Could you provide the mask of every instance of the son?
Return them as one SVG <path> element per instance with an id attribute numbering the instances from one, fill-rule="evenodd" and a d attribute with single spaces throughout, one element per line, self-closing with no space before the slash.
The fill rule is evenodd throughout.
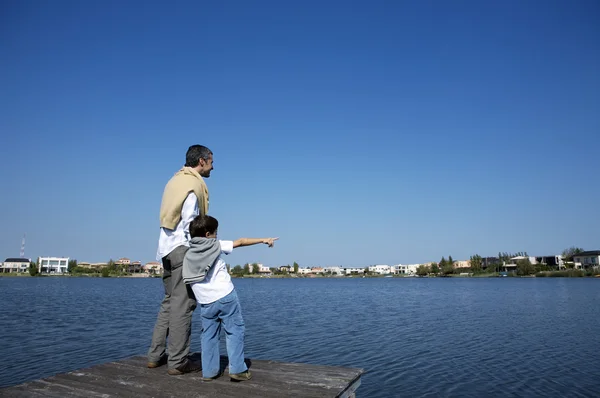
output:
<path id="1" fill-rule="evenodd" d="M 218 220 L 208 215 L 199 215 L 190 224 L 189 229 L 191 238 L 190 247 L 184 258 L 182 274 L 185 283 L 190 284 L 197 301 L 201 308 L 201 317 L 203 330 L 201 341 L 202 378 L 206 381 L 212 380 L 220 376 L 220 360 L 219 343 L 221 327 L 225 329 L 230 378 L 239 381 L 251 379 L 251 374 L 244 361 L 244 338 L 245 330 L 240 303 L 224 261 L 220 255 L 225 254 L 230 254 L 234 248 L 259 244 L 267 244 L 270 248 L 278 238 L 242 238 L 235 241 L 217 241 Z"/>

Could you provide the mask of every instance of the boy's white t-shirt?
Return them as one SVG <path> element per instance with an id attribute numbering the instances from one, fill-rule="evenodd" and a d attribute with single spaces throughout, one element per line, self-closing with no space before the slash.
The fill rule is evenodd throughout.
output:
<path id="1" fill-rule="evenodd" d="M 224 297 L 233 291 L 234 287 L 229 274 L 227 270 L 225 260 L 224 262 L 221 255 L 213 266 L 202 281 L 191 284 L 191 286 L 197 301 L 200 304 L 209 304 L 218 300 Z M 230 254 L 233 250 L 233 241 L 226 241 L 220 240 L 221 254 Z"/>

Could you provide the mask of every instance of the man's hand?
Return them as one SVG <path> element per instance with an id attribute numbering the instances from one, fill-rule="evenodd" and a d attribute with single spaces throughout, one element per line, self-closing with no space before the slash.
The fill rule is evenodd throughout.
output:
<path id="1" fill-rule="evenodd" d="M 267 246 L 272 247 L 274 246 L 274 242 L 280 238 L 277 237 L 275 238 L 267 238 L 263 239 L 263 243 L 269 245 Z"/>

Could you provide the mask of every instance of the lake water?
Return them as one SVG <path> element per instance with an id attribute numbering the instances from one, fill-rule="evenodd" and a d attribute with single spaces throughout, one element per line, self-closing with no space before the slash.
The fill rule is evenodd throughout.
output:
<path id="1" fill-rule="evenodd" d="M 403 278 L 320 278 L 316 279 L 235 279 L 246 323 L 246 356 L 250 358 L 365 368 L 358 397 L 600 397 L 600 278 Z M 0 356 L 4 358 L 0 373 L 0 387 L 127 357 L 146 353 L 162 294 L 161 279 L 103 278 L 47 278 L 0 278 Z M 192 351 L 200 351 L 200 317 L 194 314 Z"/>

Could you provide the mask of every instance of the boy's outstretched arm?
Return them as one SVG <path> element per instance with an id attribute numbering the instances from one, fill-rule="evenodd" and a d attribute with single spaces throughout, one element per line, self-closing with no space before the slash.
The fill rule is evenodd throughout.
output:
<path id="1" fill-rule="evenodd" d="M 267 244 L 269 247 L 273 247 L 275 241 L 279 239 L 278 237 L 274 238 L 242 238 L 238 239 L 233 242 L 233 248 L 237 248 L 237 247 L 254 245 L 259 244 Z"/>

